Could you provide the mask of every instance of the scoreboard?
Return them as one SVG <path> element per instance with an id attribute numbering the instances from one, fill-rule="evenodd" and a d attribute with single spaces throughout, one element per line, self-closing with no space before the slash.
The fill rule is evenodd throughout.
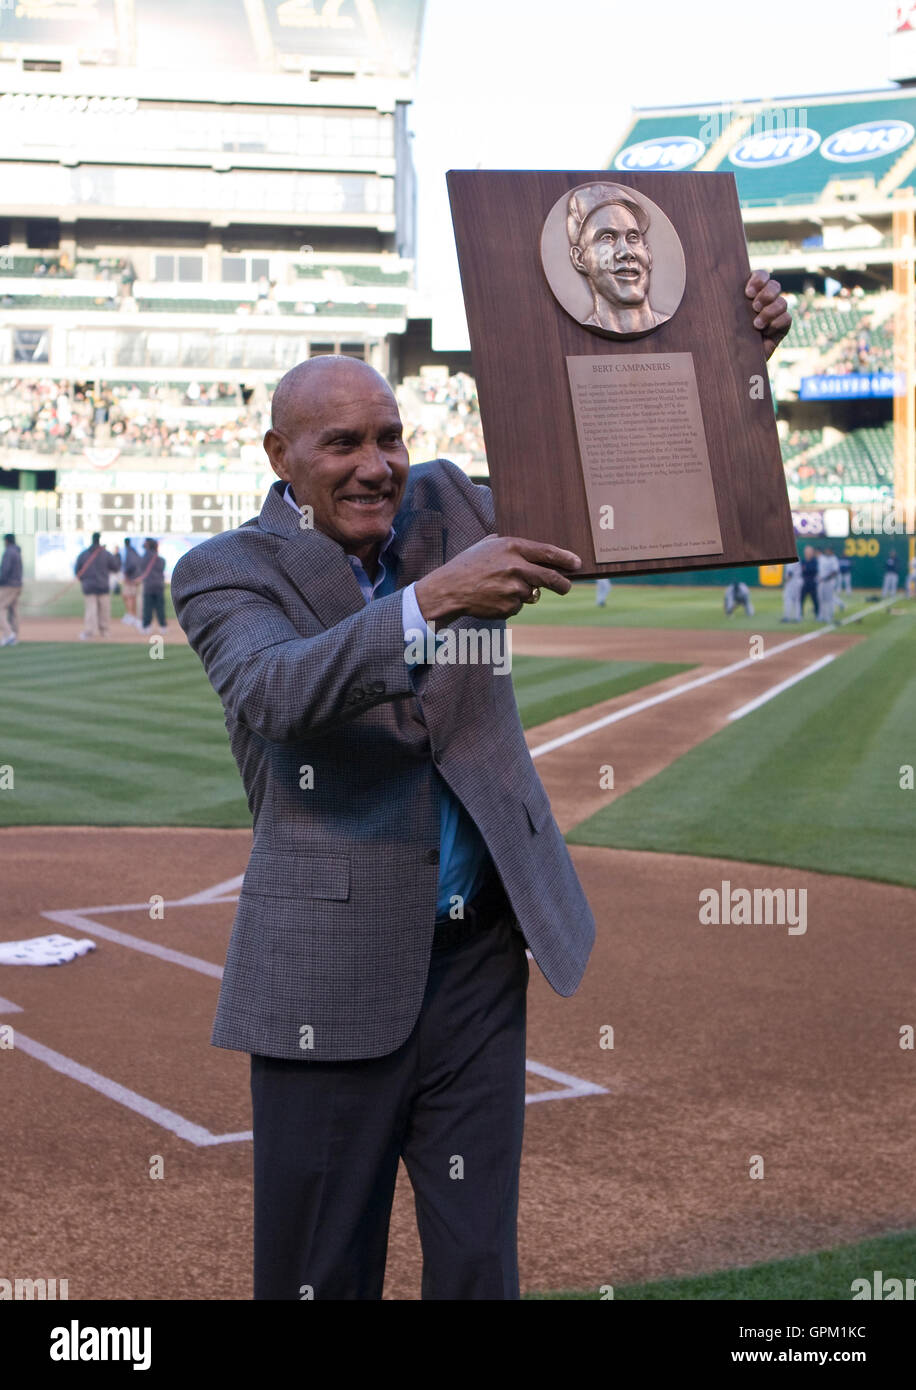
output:
<path id="1" fill-rule="evenodd" d="M 59 493 L 59 526 L 65 533 L 118 532 L 131 537 L 160 537 L 169 533 L 184 535 L 210 535 L 234 528 L 258 513 L 264 498 L 258 493 L 155 491 L 110 491 L 74 490 Z"/>

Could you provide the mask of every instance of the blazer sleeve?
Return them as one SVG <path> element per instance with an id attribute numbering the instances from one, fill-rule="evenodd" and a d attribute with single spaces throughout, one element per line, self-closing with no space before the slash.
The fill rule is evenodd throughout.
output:
<path id="1" fill-rule="evenodd" d="M 326 732 L 350 721 L 378 703 L 415 695 L 405 654 L 401 590 L 375 600 L 364 609 L 315 636 L 302 637 L 277 602 L 265 594 L 242 584 L 237 566 L 222 579 L 212 557 L 200 558 L 197 549 L 188 552 L 174 568 L 171 591 L 177 617 L 229 716 L 271 742 L 296 742 L 311 734 Z"/>

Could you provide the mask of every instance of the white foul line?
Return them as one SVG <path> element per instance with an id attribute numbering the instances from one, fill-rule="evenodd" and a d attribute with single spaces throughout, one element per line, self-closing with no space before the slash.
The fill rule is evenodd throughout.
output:
<path id="1" fill-rule="evenodd" d="M 841 627 L 885 608 L 899 601 L 901 596 L 896 596 L 842 619 L 837 623 L 826 624 L 821 628 L 785 642 L 769 650 L 764 650 L 759 657 L 747 658 L 642 700 L 605 716 L 529 750 L 532 759 L 536 758 L 588 735 L 600 729 L 739 671 L 770 657 L 822 636 Z"/>
<path id="2" fill-rule="evenodd" d="M 531 759 L 536 758 L 612 724 L 677 697 L 685 693 L 721 679 L 740 670 L 753 666 L 770 657 L 822 636 L 830 629 L 824 628 L 803 635 L 761 653 L 760 657 L 749 657 L 683 683 L 674 688 L 646 698 L 551 740 L 530 750 Z"/>
<path id="3" fill-rule="evenodd" d="M 16 1048 L 140 1115 L 195 1146 L 204 1147 L 252 1140 L 253 1131 L 217 1134 L 17 1031 Z M 88 916 L 149 909 L 149 902 L 43 912 L 45 918 L 216 978 L 222 978 L 223 969 L 213 963 L 102 925 Z M 822 636 L 824 632 L 837 629 L 835 624 L 790 640 L 756 658 L 748 658 L 643 700 L 531 750 L 532 759 L 604 727 L 745 668 L 758 661 Z M 589 1095 L 608 1094 L 606 1088 L 526 1059 L 526 1071 L 557 1083 L 563 1089 L 526 1094 L 525 1104 Z M 186 906 L 235 901 L 231 893 L 241 885 L 242 876 L 238 876 L 162 906 Z M 738 718 L 834 659 L 830 654 L 731 715 L 730 719 Z M 21 1007 L 0 996 L 0 1014 L 23 1013 Z M 866 615 L 865 611 L 842 620 L 843 625 Z M 896 597 L 879 606 L 901 601 Z"/>
<path id="4" fill-rule="evenodd" d="M 876 612 L 881 611 L 908 597 L 907 595 L 900 594 L 867 607 L 863 607 L 859 612 L 843 618 L 834 626 L 843 626 L 859 620 Z"/>
<path id="5" fill-rule="evenodd" d="M 741 718 L 765 704 L 784 691 L 835 660 L 835 654 L 829 654 L 771 688 L 753 700 L 733 711 L 728 716 L 728 720 L 733 721 Z"/>

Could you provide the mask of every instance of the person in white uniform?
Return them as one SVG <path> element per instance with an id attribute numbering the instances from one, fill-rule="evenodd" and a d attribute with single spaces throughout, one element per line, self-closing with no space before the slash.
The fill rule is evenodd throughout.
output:
<path id="1" fill-rule="evenodd" d="M 782 622 L 801 622 L 801 597 L 803 580 L 801 563 L 796 561 L 787 565 L 785 569 L 785 580 L 783 590 L 783 611 Z"/>
<path id="2" fill-rule="evenodd" d="M 828 547 L 818 554 L 818 600 L 819 620 L 827 625 L 833 622 L 837 583 L 839 578 L 839 563 L 831 548 Z"/>
<path id="3" fill-rule="evenodd" d="M 748 616 L 754 616 L 754 611 L 748 586 L 742 582 L 735 582 L 726 587 L 724 599 L 725 612 L 728 617 L 734 612 L 736 606 L 742 606 Z"/>

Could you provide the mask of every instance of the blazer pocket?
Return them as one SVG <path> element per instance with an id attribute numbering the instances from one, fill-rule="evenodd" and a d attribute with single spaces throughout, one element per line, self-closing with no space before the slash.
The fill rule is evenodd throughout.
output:
<path id="1" fill-rule="evenodd" d="M 549 799 L 541 784 L 539 782 L 523 799 L 532 832 L 536 833 L 541 831 L 551 817 L 551 811 Z"/>
<path id="2" fill-rule="evenodd" d="M 344 901 L 348 899 L 350 890 L 350 860 L 348 856 L 326 855 L 301 855 L 297 853 L 260 852 L 252 855 L 244 877 L 241 893 L 281 899 L 318 898 Z"/>

